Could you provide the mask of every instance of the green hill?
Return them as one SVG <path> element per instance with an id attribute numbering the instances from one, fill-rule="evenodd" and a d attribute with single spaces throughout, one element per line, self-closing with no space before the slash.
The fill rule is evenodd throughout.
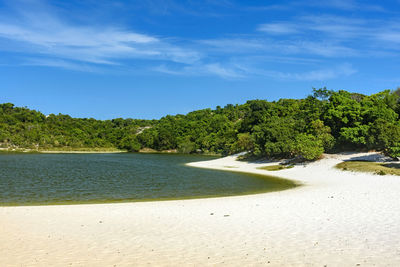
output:
<path id="1" fill-rule="evenodd" d="M 393 157 L 400 156 L 400 125 L 399 121 L 400 105 L 399 90 L 395 91 L 386 90 L 369 96 L 345 91 L 332 91 L 324 89 L 313 90 L 313 94 L 303 99 L 282 99 L 271 102 L 264 100 L 252 100 L 240 105 L 227 105 L 222 108 L 198 110 L 184 115 L 167 116 L 157 120 L 114 119 L 110 120 L 80 119 L 60 114 L 46 116 L 38 111 L 17 107 L 10 103 L 0 104 L 0 147 L 28 148 L 38 150 L 59 149 L 95 149 L 106 148 L 125 149 L 129 151 L 138 151 L 142 148 L 150 148 L 158 151 L 167 150 L 176 150 L 183 153 L 209 153 L 230 154 L 249 150 L 254 156 L 284 158 L 298 157 L 309 160 L 317 159 L 323 152 L 354 150 L 377 150 Z"/>

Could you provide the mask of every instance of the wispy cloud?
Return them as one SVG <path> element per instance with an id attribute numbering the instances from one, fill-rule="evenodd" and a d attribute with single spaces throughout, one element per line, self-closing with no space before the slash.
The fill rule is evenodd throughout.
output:
<path id="1" fill-rule="evenodd" d="M 234 80 L 241 79 L 248 76 L 247 70 L 235 64 L 208 63 L 203 64 L 199 64 L 190 66 L 173 66 L 164 64 L 153 68 L 152 70 L 162 73 L 170 75 L 187 76 L 211 76 L 209 75 L 218 76 L 230 80 Z"/>
<path id="2" fill-rule="evenodd" d="M 78 71 L 89 72 L 97 72 L 95 73 L 101 72 L 101 69 L 97 67 L 92 64 L 84 64 L 71 61 L 68 61 L 60 59 L 40 58 L 28 58 L 20 65 L 33 66 L 54 67 L 61 68 Z"/>
<path id="3" fill-rule="evenodd" d="M 155 36 L 135 32 L 131 30 L 109 26 L 85 26 L 68 23 L 57 16 L 55 12 L 40 9 L 33 14 L 26 8 L 16 10 L 14 15 L 3 15 L 0 19 L 0 38 L 7 40 L 12 48 L 15 43 L 15 51 L 19 52 L 46 55 L 64 60 L 72 60 L 89 63 L 102 64 L 120 64 L 121 60 L 134 59 L 163 60 L 182 63 L 192 63 L 197 61 L 202 56 L 196 51 L 187 49 L 174 45 L 163 39 Z M 17 21 L 14 17 L 18 17 Z"/>
<path id="4" fill-rule="evenodd" d="M 270 11 L 293 10 L 298 10 L 305 7 L 317 9 L 331 9 L 349 12 L 351 12 L 355 10 L 360 11 L 385 12 L 389 12 L 385 8 L 381 6 L 378 2 L 374 4 L 366 3 L 366 1 L 348 0 L 332 0 L 328 1 L 312 0 L 300 0 L 298 1 L 282 1 L 278 4 L 274 4 L 257 6 L 250 6 L 246 7 L 246 10 L 261 11 Z"/>
<path id="5" fill-rule="evenodd" d="M 328 67 L 306 70 L 308 71 L 298 72 L 293 71 L 291 72 L 279 71 L 271 69 L 267 69 L 253 64 L 231 62 L 231 63 L 223 65 L 219 63 L 215 63 L 196 66 L 187 66 L 182 68 L 170 66 L 162 65 L 156 67 L 153 70 L 170 75 L 191 76 L 206 76 L 212 74 L 231 80 L 239 80 L 249 76 L 258 77 L 265 77 L 276 80 L 285 81 L 324 81 L 342 77 L 348 77 L 358 72 L 358 70 L 351 65 L 353 64 L 347 63 Z"/>
<path id="6" fill-rule="evenodd" d="M 382 40 L 391 42 L 396 43 L 400 43 L 400 30 L 398 31 L 384 31 L 380 33 L 377 34 L 376 37 Z"/>
<path id="7" fill-rule="evenodd" d="M 304 16 L 298 17 L 294 19 L 282 22 L 262 24 L 257 27 L 258 30 L 267 34 L 274 34 L 278 33 L 284 35 L 290 35 L 295 38 L 304 40 L 313 38 L 314 43 L 323 40 L 333 40 L 337 42 L 345 42 L 357 40 L 360 44 L 362 40 L 367 40 L 370 42 L 383 41 L 388 42 L 392 41 L 397 42 L 400 34 L 400 20 L 387 19 L 385 20 L 358 18 L 349 18 L 341 16 L 335 16 L 326 14 L 317 16 L 316 15 Z M 274 31 L 275 26 L 277 30 Z"/>
<path id="8" fill-rule="evenodd" d="M 200 40 L 195 42 L 199 45 L 204 49 L 206 49 L 208 53 L 216 53 L 220 54 L 223 53 L 246 54 L 262 51 L 265 51 L 268 46 L 265 39 L 261 38 L 245 36 L 246 37 L 225 38 L 204 40 Z"/>
<path id="9" fill-rule="evenodd" d="M 298 31 L 296 25 L 291 24 L 279 23 L 270 23 L 268 24 L 263 24 L 258 27 L 258 30 L 272 34 L 290 34 L 297 33 Z"/>
<path id="10" fill-rule="evenodd" d="M 341 16 L 325 15 L 311 15 L 309 16 L 303 16 L 282 22 L 262 24 L 257 27 L 257 30 L 265 34 L 265 38 L 269 38 L 280 45 L 283 50 L 292 53 L 307 53 L 327 57 L 337 57 L 360 56 L 367 54 L 370 56 L 381 56 L 400 52 L 400 47 L 397 45 L 400 41 L 400 21 L 393 19 L 380 20 L 376 19 L 354 18 L 349 18 Z M 275 36 L 277 32 L 270 31 L 274 25 L 283 25 L 278 40 Z"/>
<path id="11" fill-rule="evenodd" d="M 301 1 L 294 1 L 288 4 L 294 7 L 306 6 L 310 7 L 326 9 L 334 9 L 344 11 L 365 11 L 382 12 L 386 12 L 385 8 L 381 6 L 379 2 L 374 3 L 370 3 L 366 1 L 352 0 L 332 0 L 328 1 L 312 0 L 305 0 Z"/>
<path id="12" fill-rule="evenodd" d="M 246 36 L 241 39 L 237 38 L 228 39 L 226 38 L 220 39 L 204 40 L 198 42 L 206 47 L 202 49 L 207 49 L 208 53 L 230 53 L 236 56 L 241 54 L 249 56 L 252 55 L 272 56 L 278 60 L 283 60 L 288 61 L 290 55 L 296 55 L 297 57 L 290 58 L 295 62 L 301 61 L 299 57 L 307 55 L 310 56 L 337 57 L 355 56 L 359 53 L 352 48 L 340 43 L 335 40 L 310 40 L 302 38 L 277 39 L 271 38 L 271 36 L 264 37 L 260 36 Z"/>
<path id="13" fill-rule="evenodd" d="M 345 77 L 350 76 L 358 72 L 352 65 L 348 63 L 344 63 L 339 65 L 321 68 L 307 70 L 302 72 L 290 71 L 279 71 L 271 69 L 262 69 L 257 67 L 251 66 L 241 66 L 241 70 L 245 73 L 254 75 L 267 77 L 275 80 L 286 81 L 324 81 L 334 79 L 340 77 Z"/>
<path id="14" fill-rule="evenodd" d="M 209 64 L 205 65 L 206 69 L 209 73 L 213 73 L 219 76 L 226 78 L 240 78 L 244 77 L 243 73 L 241 69 L 237 68 L 237 66 L 233 66 L 229 67 L 223 66 L 222 65 L 218 63 L 213 63 L 215 64 Z"/>
<path id="15" fill-rule="evenodd" d="M 342 9 L 347 10 L 352 10 L 360 6 L 359 5 L 357 2 L 358 1 L 350 0 L 337 0 L 323 1 L 319 1 L 313 0 L 315 1 L 309 1 L 307 2 L 311 5 L 314 5 L 326 7 Z"/>
<path id="16" fill-rule="evenodd" d="M 254 25 L 252 30 L 243 33 L 229 34 L 220 33 L 214 38 L 197 40 L 191 37 L 183 38 L 157 35 L 147 31 L 140 32 L 131 27 L 117 26 L 113 24 L 94 24 L 78 22 L 68 18 L 43 2 L 37 1 L 25 1 L 23 5 L 14 5 L 14 11 L 0 13 L 0 50 L 20 54 L 20 65 L 29 65 L 55 67 L 90 72 L 94 72 L 104 69 L 123 69 L 132 70 L 132 62 L 150 71 L 171 75 L 216 76 L 226 79 L 243 79 L 247 77 L 260 76 L 277 79 L 305 81 L 330 79 L 352 75 L 357 71 L 350 64 L 340 64 L 352 58 L 367 56 L 384 56 L 400 53 L 400 21 L 393 19 L 381 20 L 329 15 L 330 14 L 315 15 L 289 16 L 285 19 Z M 174 11 L 192 15 L 190 10 L 201 10 L 200 4 L 193 3 L 189 11 L 173 0 L 160 5 L 153 1 L 148 1 L 152 12 L 169 14 Z M 335 0 L 328 4 L 332 7 L 351 10 L 359 7 L 359 2 Z M 206 10 L 211 12 L 217 4 L 234 9 L 234 3 L 229 1 L 223 3 L 216 1 Z M 303 64 L 308 72 L 282 71 L 295 65 Z M 287 11 L 278 4 L 260 9 Z M 319 1 L 302 1 L 301 5 L 319 5 Z M 330 68 L 322 67 L 333 61 Z M 124 2 L 119 3 L 125 7 Z M 250 7 L 247 12 L 252 12 Z"/>
<path id="17" fill-rule="evenodd" d="M 324 81 L 336 78 L 338 77 L 349 76 L 357 72 L 357 70 L 353 68 L 351 64 L 344 64 L 333 68 L 329 68 L 314 70 L 299 73 L 277 72 L 271 72 L 268 74 L 278 79 L 288 80 L 305 81 Z"/>

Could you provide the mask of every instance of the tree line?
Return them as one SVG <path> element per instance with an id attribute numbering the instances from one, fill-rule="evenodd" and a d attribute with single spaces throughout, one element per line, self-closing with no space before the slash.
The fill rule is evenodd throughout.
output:
<path id="1" fill-rule="evenodd" d="M 256 157 L 285 158 L 297 157 L 307 160 L 314 160 L 320 157 L 322 153 L 355 150 L 373 150 L 380 151 L 392 157 L 400 157 L 400 90 L 387 90 L 371 95 L 367 95 L 341 90 L 337 91 L 322 89 L 313 89 L 312 94 L 303 99 L 281 99 L 277 101 L 251 100 L 241 105 L 229 104 L 222 108 L 197 110 L 184 115 L 166 116 L 158 120 L 117 119 L 103 120 L 72 118 L 64 114 L 46 116 L 40 112 L 26 108 L 16 107 L 10 103 L 0 104 L 0 145 L 5 146 L 14 146 L 22 148 L 46 149 L 57 148 L 116 148 L 131 151 L 138 151 L 143 148 L 150 148 L 158 151 L 173 150 L 183 153 L 216 153 L 225 155 L 245 151 Z"/>

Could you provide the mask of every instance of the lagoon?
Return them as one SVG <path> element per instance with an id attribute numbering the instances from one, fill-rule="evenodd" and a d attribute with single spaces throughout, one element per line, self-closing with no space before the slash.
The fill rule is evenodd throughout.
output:
<path id="1" fill-rule="evenodd" d="M 158 200 L 215 197 L 250 194 L 283 190 L 294 187 L 296 183 L 286 180 L 266 176 L 202 169 L 185 166 L 185 163 L 212 159 L 212 157 L 197 155 L 122 153 L 118 154 L 44 154 L 2 153 L 0 157 L 0 206 L 37 205 L 66 204 L 105 203 Z"/>

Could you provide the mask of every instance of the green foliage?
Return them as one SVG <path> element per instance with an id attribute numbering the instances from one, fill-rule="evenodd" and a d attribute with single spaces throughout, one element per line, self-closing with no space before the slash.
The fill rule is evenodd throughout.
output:
<path id="1" fill-rule="evenodd" d="M 277 171 L 287 169 L 293 168 L 295 166 L 293 165 L 284 165 L 278 164 L 280 165 L 272 165 L 256 168 L 259 169 L 270 171 Z"/>
<path id="2" fill-rule="evenodd" d="M 319 158 L 321 156 L 324 151 L 323 142 L 316 137 L 312 135 L 302 133 L 304 134 L 299 134 L 296 138 L 295 155 L 303 158 L 307 160 L 315 160 Z"/>
<path id="3" fill-rule="evenodd" d="M 400 111 L 400 89 L 393 91 L 387 90 L 369 96 L 345 91 L 334 91 L 323 88 L 313 90 L 313 94 L 303 99 L 282 99 L 271 102 L 264 100 L 251 100 L 242 105 L 229 104 L 222 108 L 197 110 L 184 115 L 166 116 L 158 120 L 140 120 L 116 118 L 112 120 L 78 119 L 62 114 L 46 116 L 38 111 L 17 107 L 10 103 L 0 104 L 0 147 L 30 148 L 37 149 L 51 149 L 116 148 L 137 151 L 143 148 L 157 150 L 177 150 L 182 153 L 191 153 L 196 152 L 227 154 L 248 151 L 254 156 L 260 157 L 289 158 L 298 157 L 308 160 L 315 160 L 324 152 L 356 149 L 381 151 L 393 157 L 400 157 L 400 124 L 398 120 Z"/>
<path id="4" fill-rule="evenodd" d="M 269 157 L 290 157 L 294 155 L 292 155 L 294 144 L 294 138 L 297 132 L 296 126 L 296 122 L 293 118 L 287 117 L 283 117 L 273 116 L 264 123 L 254 127 L 253 135 L 255 138 L 256 146 L 262 153 Z"/>
<path id="5" fill-rule="evenodd" d="M 234 145 L 234 150 L 238 152 L 245 151 L 253 151 L 254 149 L 254 141 L 252 137 L 249 133 L 239 133 L 237 137 L 237 140 Z"/>
<path id="6" fill-rule="evenodd" d="M 400 125 L 396 123 L 390 122 L 383 119 L 378 119 L 370 124 L 369 131 L 368 135 L 369 147 L 374 148 L 378 150 L 384 150 L 384 149 L 394 145 L 396 143 L 400 143 Z"/>
<path id="7" fill-rule="evenodd" d="M 368 125 L 362 125 L 357 123 L 356 127 L 343 127 L 340 131 L 340 135 L 339 139 L 342 143 L 347 145 L 349 147 L 353 148 L 362 147 L 366 145 L 367 143 L 367 139 L 369 127 Z"/>
<path id="8" fill-rule="evenodd" d="M 178 146 L 178 152 L 180 153 L 187 154 L 191 153 L 195 151 L 195 147 L 196 147 L 194 142 L 190 141 L 190 139 L 186 138 L 186 139 L 179 143 Z"/>
<path id="9" fill-rule="evenodd" d="M 395 143 L 391 145 L 384 150 L 387 152 L 387 155 L 393 158 L 399 158 L 400 156 L 400 143 Z"/>
<path id="10" fill-rule="evenodd" d="M 334 91 L 326 89 L 326 87 L 318 89 L 314 88 L 313 89 L 313 97 L 317 99 L 324 100 L 326 100 L 330 98 L 334 93 Z"/>
<path id="11" fill-rule="evenodd" d="M 381 163 L 377 162 L 359 161 L 346 161 L 336 165 L 336 168 L 342 169 L 343 170 L 361 172 L 366 172 L 373 173 L 379 175 L 400 175 L 400 167 L 399 163 Z"/>
<path id="12" fill-rule="evenodd" d="M 331 135 L 331 131 L 330 127 L 324 125 L 324 122 L 318 119 L 319 120 L 312 121 L 310 124 L 311 128 L 310 130 L 311 134 L 315 136 L 317 139 L 321 141 L 324 149 L 324 151 L 329 151 L 333 148 L 335 144 L 335 140 L 333 136 Z"/>
<path id="13" fill-rule="evenodd" d="M 118 146 L 120 149 L 124 149 L 130 152 L 137 152 L 140 150 L 141 146 L 136 136 L 125 136 L 120 142 Z"/>
<path id="14" fill-rule="evenodd" d="M 0 146 L 7 147 L 23 148 L 42 149 L 53 149 L 114 148 L 125 149 L 131 151 L 137 151 L 141 145 L 135 137 L 137 132 L 140 127 L 150 127 L 155 121 L 123 119 L 108 120 L 104 121 L 92 119 L 76 119 L 69 116 L 60 114 L 58 115 L 51 114 L 47 117 L 43 114 L 39 112 L 25 108 L 14 107 L 13 104 L 8 103 L 4 104 L 0 104 Z"/>

